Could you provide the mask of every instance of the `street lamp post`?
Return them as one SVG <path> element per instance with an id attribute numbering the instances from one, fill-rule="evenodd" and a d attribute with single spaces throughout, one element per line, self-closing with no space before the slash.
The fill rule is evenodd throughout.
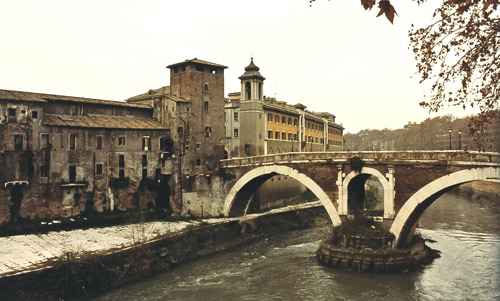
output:
<path id="1" fill-rule="evenodd" d="M 458 134 L 458 138 L 459 142 L 458 140 L 459 143 L 458 144 L 459 150 L 463 149 L 461 147 L 461 131 L 459 131 Z"/>
<path id="2" fill-rule="evenodd" d="M 452 145 L 451 140 L 452 130 L 450 126 L 449 131 L 449 150 L 453 149 L 452 148 Z"/>

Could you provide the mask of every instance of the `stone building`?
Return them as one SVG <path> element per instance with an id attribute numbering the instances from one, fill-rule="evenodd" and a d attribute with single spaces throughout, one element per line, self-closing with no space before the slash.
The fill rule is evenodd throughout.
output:
<path id="1" fill-rule="evenodd" d="M 239 78 L 241 82 L 241 92 L 229 93 L 225 106 L 225 117 L 226 129 L 225 136 L 227 157 L 237 157 L 289 152 L 332 151 L 343 151 L 343 129 L 342 125 L 335 123 L 335 115 L 328 113 L 316 113 L 307 111 L 305 106 L 301 104 L 291 105 L 273 98 L 265 97 L 263 91 L 265 78 L 260 74 L 259 69 L 254 63 L 252 58 L 243 75 Z"/>
<path id="2" fill-rule="evenodd" d="M 0 182 L 3 186 L 0 190 L 0 222 L 14 221 L 20 218 L 50 218 L 76 215 L 85 210 L 94 210 L 140 208 L 150 205 L 168 208 L 170 199 L 154 199 L 155 192 L 136 194 L 142 179 L 159 179 L 162 163 L 159 157 L 160 142 L 165 136 L 166 127 L 153 119 L 153 109 L 147 105 L 47 94 L 4 90 L 0 90 Z M 168 190 L 168 184 L 164 183 L 164 189 Z"/>

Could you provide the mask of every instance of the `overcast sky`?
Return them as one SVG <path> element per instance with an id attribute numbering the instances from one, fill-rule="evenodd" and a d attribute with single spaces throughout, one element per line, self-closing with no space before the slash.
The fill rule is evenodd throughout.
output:
<path id="1" fill-rule="evenodd" d="M 229 66 L 225 74 L 225 94 L 240 91 L 239 78 L 252 55 L 264 78 L 264 94 L 294 104 L 299 102 L 316 112 L 332 112 L 348 131 L 353 133 L 363 129 L 400 128 L 409 121 L 418 122 L 433 116 L 418 105 L 426 93 L 426 86 L 418 83 L 413 55 L 409 49 L 407 33 L 411 23 L 422 25 L 430 22 L 431 10 L 419 7 L 411 1 L 393 1 L 399 15 L 392 26 L 384 17 L 375 18 L 378 10 L 364 11 L 359 1 L 345 0 L 318 0 L 310 8 L 308 0 L 234 0 L 92 1 L 44 1 L 0 0 L 0 89 L 18 90 L 113 100 L 121 100 L 170 84 L 167 65 L 196 57 L 200 59 Z M 473 113 L 451 108 L 443 111 L 438 115 L 450 113 L 462 115 Z"/>

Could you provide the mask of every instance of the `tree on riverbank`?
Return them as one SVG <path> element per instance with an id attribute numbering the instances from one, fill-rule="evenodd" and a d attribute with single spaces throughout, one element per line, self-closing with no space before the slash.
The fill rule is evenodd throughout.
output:
<path id="1" fill-rule="evenodd" d="M 427 26 L 420 28 L 412 27 L 409 32 L 410 46 L 414 54 L 421 83 L 426 82 L 431 83 L 430 100 L 421 101 L 420 105 L 435 113 L 445 105 L 460 106 L 464 109 L 471 108 L 479 108 L 480 113 L 469 122 L 469 131 L 473 133 L 482 133 L 494 117 L 499 107 L 498 103 L 500 95 L 500 27 L 499 0 L 442 0 L 440 5 L 435 9 L 432 22 Z M 389 0 L 361 0 L 361 4 L 365 10 L 370 10 L 377 4 L 379 9 L 377 17 L 384 14 L 392 24 L 397 12 Z M 428 0 L 412 0 L 420 4 Z M 317 0 L 309 0 L 310 4 Z"/>

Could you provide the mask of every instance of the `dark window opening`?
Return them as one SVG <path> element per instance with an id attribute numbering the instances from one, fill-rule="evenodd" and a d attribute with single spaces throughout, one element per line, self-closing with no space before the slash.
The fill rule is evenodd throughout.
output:
<path id="1" fill-rule="evenodd" d="M 204 66 L 200 64 L 196 64 L 196 71 L 198 71 L 203 72 L 204 70 Z"/>
<path id="2" fill-rule="evenodd" d="M 75 183 L 76 181 L 76 166 L 74 165 L 70 165 L 69 168 L 69 183 Z"/>
<path id="3" fill-rule="evenodd" d="M 288 118 L 288 125 L 291 126 L 292 124 L 292 119 L 290 118 Z"/>
<path id="4" fill-rule="evenodd" d="M 186 65 L 182 65 L 181 67 L 181 71 L 184 72 L 186 71 Z"/>
<path id="5" fill-rule="evenodd" d="M 238 129 L 234 129 L 234 136 L 235 138 L 238 137 L 239 131 L 238 133 Z"/>
<path id="6" fill-rule="evenodd" d="M 49 173 L 49 166 L 45 165 L 41 165 L 40 168 L 40 177 L 48 177 Z"/>
<path id="7" fill-rule="evenodd" d="M 286 117 L 283 116 L 281 120 L 282 120 L 282 124 L 285 125 L 286 123 Z"/>
<path id="8" fill-rule="evenodd" d="M 17 150 L 22 150 L 23 148 L 23 135 L 15 135 L 14 138 L 14 149 Z"/>
<path id="9" fill-rule="evenodd" d="M 279 115 L 275 115 L 275 122 L 279 124 L 280 118 L 280 116 Z"/>
<path id="10" fill-rule="evenodd" d="M 124 155 L 119 155 L 119 166 L 120 168 L 124 168 L 125 166 L 125 164 Z"/>
<path id="11" fill-rule="evenodd" d="M 209 92 L 209 86 L 206 82 L 203 86 L 203 91 L 205 92 Z"/>
<path id="12" fill-rule="evenodd" d="M 174 67 L 174 74 L 177 74 L 179 72 L 178 67 Z"/>
<path id="13" fill-rule="evenodd" d="M 76 136 L 74 135 L 70 135 L 69 140 L 70 138 L 69 145 L 69 150 L 73 151 L 76 150 Z"/>
<path id="14" fill-rule="evenodd" d="M 120 179 L 124 179 L 125 177 L 125 173 L 124 169 L 120 169 L 119 172 L 119 177 Z"/>
<path id="15" fill-rule="evenodd" d="M 272 131 L 268 131 L 268 139 L 272 139 L 273 138 L 273 134 Z"/>
<path id="16" fill-rule="evenodd" d="M 204 110 L 207 111 L 208 111 L 209 107 L 209 102 L 208 101 L 204 101 Z"/>
<path id="17" fill-rule="evenodd" d="M 234 112 L 234 120 L 237 121 L 238 121 L 239 115 L 238 117 L 238 112 Z"/>
<path id="18" fill-rule="evenodd" d="M 183 133 L 183 127 L 178 127 L 177 129 L 177 133 L 180 135 L 184 134 Z"/>
<path id="19" fill-rule="evenodd" d="M 96 139 L 96 149 L 98 150 L 102 150 L 103 144 L 103 137 L 101 136 L 97 136 Z"/>
<path id="20" fill-rule="evenodd" d="M 258 99 L 262 99 L 262 83 L 259 83 Z"/>
<path id="21" fill-rule="evenodd" d="M 283 132 L 281 136 L 282 140 L 287 140 L 287 133 L 285 132 Z"/>
<path id="22" fill-rule="evenodd" d="M 145 167 L 146 167 L 148 162 L 147 157 L 147 155 L 142 155 L 142 166 Z"/>
<path id="23" fill-rule="evenodd" d="M 143 168 L 145 169 L 142 169 L 142 177 L 143 179 L 147 178 L 148 174 L 148 172 L 147 168 Z"/>
<path id="24" fill-rule="evenodd" d="M 251 86 L 250 82 L 246 82 L 245 87 L 245 91 L 246 99 L 249 100 L 251 99 Z"/>
<path id="25" fill-rule="evenodd" d="M 38 111 L 32 111 L 32 115 L 31 113 L 33 119 L 38 119 Z"/>
<path id="26" fill-rule="evenodd" d="M 268 122 L 272 122 L 273 120 L 273 115 L 272 114 L 268 114 Z"/>
<path id="27" fill-rule="evenodd" d="M 275 139 L 278 140 L 279 140 L 280 136 L 280 132 L 276 131 L 275 134 Z"/>
<path id="28" fill-rule="evenodd" d="M 210 137 L 211 135 L 211 127 L 205 127 L 205 133 L 206 137 Z"/>
<path id="29" fill-rule="evenodd" d="M 103 164 L 101 163 L 97 164 L 96 165 L 96 174 L 98 175 L 102 175 L 103 173 Z"/>
<path id="30" fill-rule="evenodd" d="M 118 139 L 118 145 L 124 146 L 125 145 L 125 141 L 126 141 L 124 136 L 120 136 Z"/>
<path id="31" fill-rule="evenodd" d="M 201 160 L 199 159 L 196 160 L 196 165 L 199 166 L 201 165 Z"/>
<path id="32" fill-rule="evenodd" d="M 11 117 L 15 117 L 16 115 L 16 109 L 14 108 L 9 108 L 8 111 L 8 116 Z"/>

